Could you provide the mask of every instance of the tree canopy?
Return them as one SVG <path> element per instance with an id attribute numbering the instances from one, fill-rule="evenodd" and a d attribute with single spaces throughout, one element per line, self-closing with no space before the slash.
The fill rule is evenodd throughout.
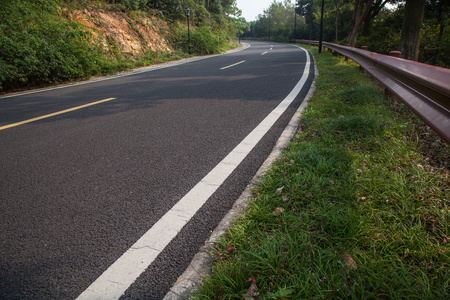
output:
<path id="1" fill-rule="evenodd" d="M 349 44 L 356 47 L 367 46 L 370 51 L 386 54 L 393 50 L 400 50 L 400 43 L 405 16 L 405 1 L 395 0 L 324 0 L 324 28 L 323 37 L 324 41 L 335 42 L 345 45 Z M 274 0 L 263 14 L 259 15 L 256 21 L 250 22 L 244 36 L 285 42 L 293 38 L 319 40 L 319 32 L 321 0 Z M 449 29 L 450 1 L 446 0 L 425 0 L 423 25 L 418 24 L 418 19 L 414 17 L 407 24 L 419 26 L 421 36 L 418 54 L 418 61 L 445 67 L 450 67 L 450 37 Z"/>

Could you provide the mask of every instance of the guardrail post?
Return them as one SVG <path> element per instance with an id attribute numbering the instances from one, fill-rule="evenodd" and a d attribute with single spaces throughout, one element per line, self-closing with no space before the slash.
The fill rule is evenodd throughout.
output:
<path id="1" fill-rule="evenodd" d="M 348 61 L 349 59 L 346 55 L 345 57 L 345 61 Z M 346 44 L 346 46 L 350 46 L 350 44 Z"/>
<path id="2" fill-rule="evenodd" d="M 401 56 L 401 52 L 399 51 L 391 51 L 390 50 L 389 55 L 392 56 L 400 58 Z"/>
<path id="3" fill-rule="evenodd" d="M 367 50 L 367 46 L 361 46 L 362 51 L 363 50 Z M 363 70 L 364 69 L 360 66 L 359 65 L 359 70 Z"/>
<path id="4" fill-rule="evenodd" d="M 391 56 L 399 58 L 401 57 L 401 52 L 399 51 L 390 51 L 389 54 Z M 390 92 L 386 87 L 385 89 L 385 95 L 390 98 L 392 98 L 396 96 Z"/>

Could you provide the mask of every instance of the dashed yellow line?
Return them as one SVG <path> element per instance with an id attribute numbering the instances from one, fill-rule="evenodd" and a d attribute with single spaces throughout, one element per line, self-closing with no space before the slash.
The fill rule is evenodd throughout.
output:
<path id="1" fill-rule="evenodd" d="M 53 113 L 34 118 L 11 124 L 3 126 L 0 127 L 0 131 L 6 129 L 37 121 L 40 120 L 52 117 L 58 115 L 73 111 L 80 109 L 98 104 L 116 99 L 117 98 L 109 98 L 107 99 L 106 99 L 94 102 L 79 106 L 68 109 Z"/>
<path id="2" fill-rule="evenodd" d="M 219 69 L 222 70 L 238 65 L 241 64 L 245 62 L 245 60 L 241 61 L 237 63 L 230 65 Z"/>
<path id="3" fill-rule="evenodd" d="M 266 51 L 261 54 L 262 55 L 264 55 L 268 53 L 268 51 Z"/>

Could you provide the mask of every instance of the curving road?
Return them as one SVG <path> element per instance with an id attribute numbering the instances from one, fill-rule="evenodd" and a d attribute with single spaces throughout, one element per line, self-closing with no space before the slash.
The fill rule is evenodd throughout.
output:
<path id="1" fill-rule="evenodd" d="M 249 42 L 245 49 L 224 55 L 187 61 L 148 71 L 85 84 L 0 98 L 0 299 L 161 299 L 184 270 L 210 233 L 231 207 L 271 151 L 274 144 L 309 90 L 314 74 L 313 62 L 307 52 L 292 45 Z"/>

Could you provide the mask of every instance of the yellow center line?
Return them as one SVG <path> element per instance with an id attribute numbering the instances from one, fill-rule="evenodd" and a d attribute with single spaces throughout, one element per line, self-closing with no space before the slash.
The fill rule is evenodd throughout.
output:
<path id="1" fill-rule="evenodd" d="M 268 53 L 268 51 L 264 52 L 260 55 L 264 55 Z"/>
<path id="2" fill-rule="evenodd" d="M 235 66 L 245 62 L 245 60 L 244 60 L 242 61 L 241 61 L 237 63 L 230 65 L 219 69 L 222 70 Z"/>
<path id="3" fill-rule="evenodd" d="M 6 129 L 17 126 L 33 122 L 47 118 L 62 114 L 80 109 L 98 104 L 116 99 L 117 98 L 110 98 L 106 99 L 94 102 L 79 106 L 68 109 L 53 113 L 34 118 L 11 124 L 3 126 L 0 127 L 0 131 Z"/>

